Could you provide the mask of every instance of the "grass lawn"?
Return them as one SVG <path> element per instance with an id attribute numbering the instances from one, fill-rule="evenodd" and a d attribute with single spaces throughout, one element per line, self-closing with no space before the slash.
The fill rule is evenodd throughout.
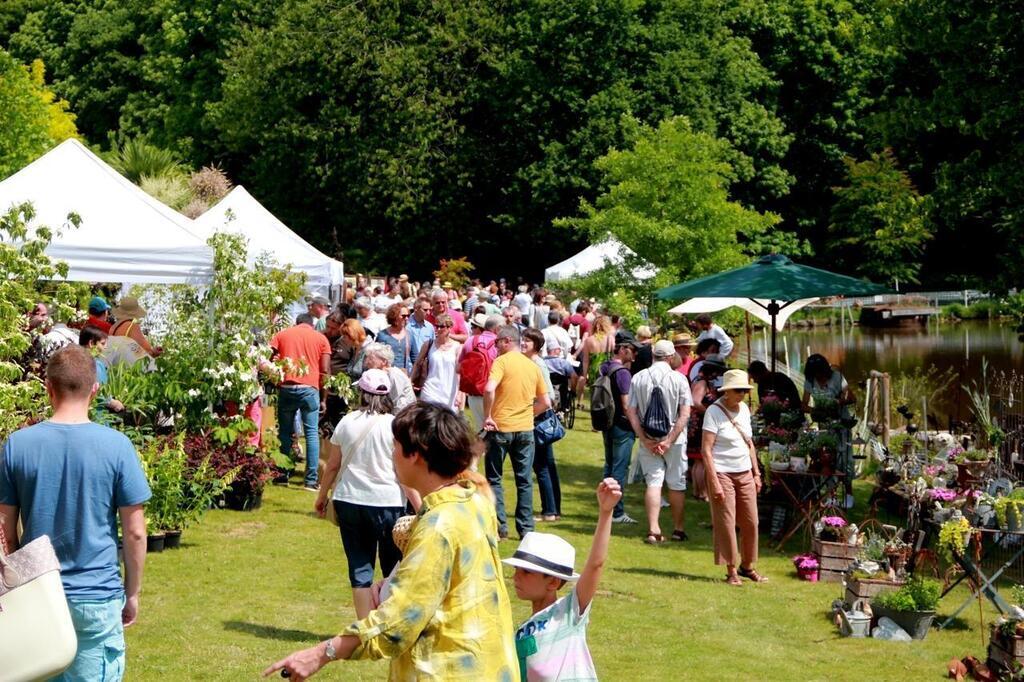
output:
<path id="1" fill-rule="evenodd" d="M 644 525 L 615 527 L 602 589 L 594 604 L 588 637 L 600 677 L 608 680 L 729 679 L 752 680 L 876 680 L 941 679 L 946 661 L 969 654 L 985 659 L 985 648 L 976 605 L 970 607 L 957 627 L 930 633 L 925 641 L 911 644 L 840 638 L 827 613 L 840 585 L 797 581 L 789 557 L 802 549 L 795 540 L 782 555 L 763 547 L 759 569 L 771 579 L 769 584 L 732 587 L 721 582 L 725 569 L 713 566 L 707 504 L 687 501 L 688 542 L 656 547 L 643 545 Z M 128 680 L 254 680 L 267 663 L 336 633 L 355 618 L 338 530 L 311 515 L 314 495 L 297 488 L 268 487 L 261 510 L 247 513 L 216 510 L 184 535 L 182 548 L 148 556 L 139 623 L 128 631 Z M 602 474 L 603 453 L 600 437 L 583 418 L 556 448 L 563 493 L 563 521 L 541 527 L 566 537 L 577 549 L 577 568 L 583 565 L 595 519 L 594 489 Z M 325 669 L 317 679 L 385 680 L 387 662 L 340 662 Z M 640 486 L 627 488 L 626 509 L 635 518 L 643 517 Z M 961 587 L 941 601 L 940 614 L 953 611 L 967 595 Z M 528 605 L 515 600 L 510 569 L 505 569 L 517 623 L 529 615 Z M 506 497 L 515 499 L 510 467 L 506 466 Z M 858 520 L 868 489 L 858 489 Z M 502 555 L 511 555 L 517 543 L 502 543 Z M 667 508 L 662 515 L 663 528 L 671 530 Z M 985 601 L 986 624 L 996 614 Z"/>

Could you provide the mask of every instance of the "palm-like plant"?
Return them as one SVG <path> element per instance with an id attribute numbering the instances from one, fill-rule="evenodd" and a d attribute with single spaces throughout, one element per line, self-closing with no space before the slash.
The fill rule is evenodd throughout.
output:
<path id="1" fill-rule="evenodd" d="M 110 159 L 111 165 L 130 180 L 140 185 L 144 176 L 152 178 L 179 175 L 184 176 L 188 173 L 181 161 L 175 153 L 152 144 L 143 138 L 135 138 L 124 142 L 115 149 Z"/>

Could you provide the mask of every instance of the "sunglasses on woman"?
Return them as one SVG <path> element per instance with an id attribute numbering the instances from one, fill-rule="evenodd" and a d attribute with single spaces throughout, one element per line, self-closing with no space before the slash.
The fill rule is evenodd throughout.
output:
<path id="1" fill-rule="evenodd" d="M 439 329 L 447 329 L 452 327 L 452 325 L 448 324 L 439 324 L 435 326 Z"/>

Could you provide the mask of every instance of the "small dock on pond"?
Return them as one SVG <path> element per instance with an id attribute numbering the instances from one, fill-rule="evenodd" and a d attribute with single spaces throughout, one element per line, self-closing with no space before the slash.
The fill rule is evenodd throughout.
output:
<path id="1" fill-rule="evenodd" d="M 940 308 L 925 305 L 915 306 L 884 304 L 868 305 L 861 308 L 859 323 L 862 327 L 887 328 L 926 325 L 928 317 L 940 314 Z"/>

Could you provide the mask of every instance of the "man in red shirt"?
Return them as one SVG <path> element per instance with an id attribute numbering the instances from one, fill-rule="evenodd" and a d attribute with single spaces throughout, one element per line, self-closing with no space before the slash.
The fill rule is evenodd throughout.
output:
<path id="1" fill-rule="evenodd" d="M 573 343 L 572 352 L 574 356 L 577 356 L 586 339 L 590 335 L 591 329 L 591 322 L 586 318 L 591 309 L 591 304 L 587 301 L 582 301 L 578 307 L 576 312 L 563 320 L 562 324 L 563 328 L 570 332 L 570 336 Z M 573 326 L 577 328 L 578 332 L 574 334 Z"/>
<path id="2" fill-rule="evenodd" d="M 431 312 L 427 318 L 432 324 L 436 325 L 436 319 L 438 315 L 447 314 L 452 318 L 453 326 L 449 335 L 451 339 L 463 344 L 469 337 L 469 332 L 464 315 L 460 310 L 449 307 L 448 296 L 443 290 L 435 290 L 431 296 L 432 308 Z"/>
<path id="3" fill-rule="evenodd" d="M 318 427 L 319 414 L 326 405 L 326 393 L 323 387 L 324 380 L 330 375 L 330 362 L 331 348 L 325 336 L 314 330 L 312 316 L 307 313 L 297 316 L 295 325 L 274 335 L 270 343 L 275 358 L 288 361 L 283 380 L 279 385 L 278 423 L 281 452 L 294 464 L 292 456 L 295 416 L 300 413 L 306 444 L 306 467 L 304 484 L 305 490 L 318 491 L 319 440 Z"/>

